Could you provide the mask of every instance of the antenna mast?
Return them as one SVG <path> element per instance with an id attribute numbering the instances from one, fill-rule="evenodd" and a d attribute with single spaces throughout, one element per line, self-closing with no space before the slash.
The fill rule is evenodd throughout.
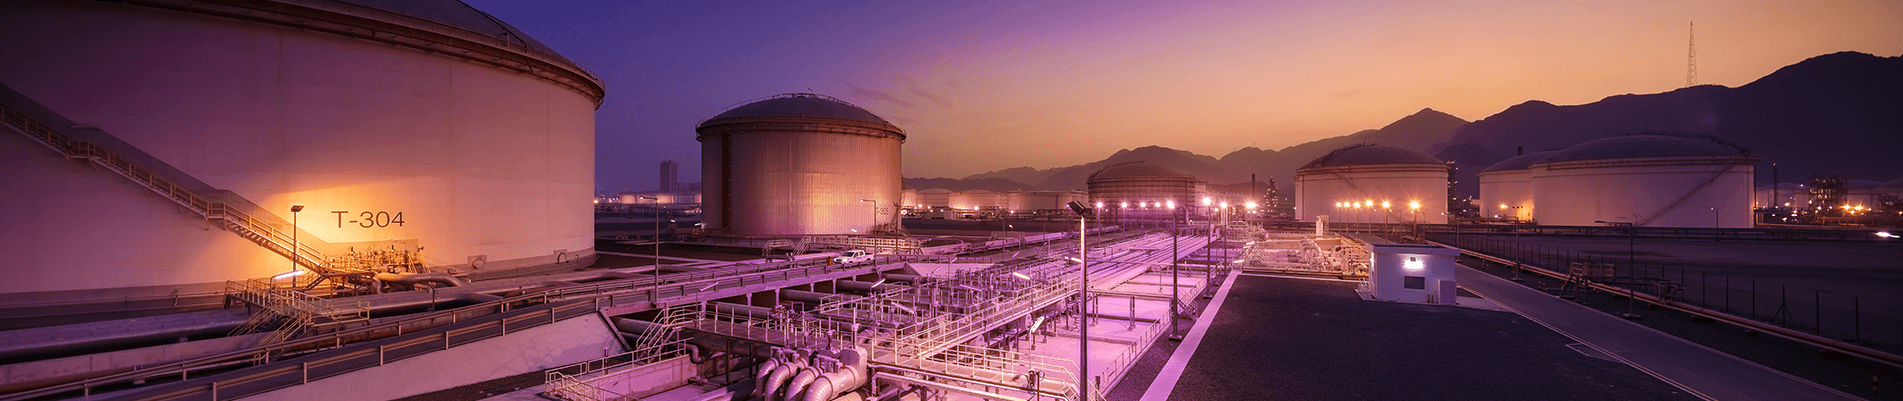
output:
<path id="1" fill-rule="evenodd" d="M 1695 40 L 1695 21 L 1688 26 L 1688 35 L 1689 39 L 1688 50 L 1688 62 L 1686 82 L 1686 87 L 1697 85 L 1697 72 Z"/>

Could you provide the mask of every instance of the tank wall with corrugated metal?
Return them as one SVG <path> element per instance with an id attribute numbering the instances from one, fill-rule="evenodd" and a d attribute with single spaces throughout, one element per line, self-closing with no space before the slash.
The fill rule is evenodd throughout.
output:
<path id="1" fill-rule="evenodd" d="M 1481 216 L 1489 218 L 1510 219 L 1522 221 L 1533 220 L 1535 213 L 1535 202 L 1531 170 L 1514 170 L 1483 172 L 1478 175 L 1480 194 L 1474 205 L 1480 208 Z"/>
<path id="2" fill-rule="evenodd" d="M 1552 168 L 1546 165 L 1535 165 L 1531 170 L 1537 209 L 1534 216 L 1541 225 L 1599 225 L 1598 221 L 1627 223 L 1636 222 L 1648 227 L 1703 227 L 1748 228 L 1753 226 L 1751 203 L 1754 164 L 1704 162 L 1670 163 L 1635 162 L 1631 163 L 1604 163 L 1584 168 Z"/>
<path id="3" fill-rule="evenodd" d="M 289 223 L 292 203 L 307 206 L 298 216 L 301 241 L 338 244 L 415 240 L 431 265 L 463 265 L 480 259 L 487 268 L 544 265 L 593 252 L 591 200 L 594 188 L 594 114 L 599 97 L 535 75 L 387 43 L 203 13 L 100 2 L 0 2 L 0 58 L 22 62 L 0 62 L 0 83 L 79 125 L 58 129 L 93 130 L 114 137 L 214 189 L 240 197 Z M 269 276 L 290 269 L 289 261 L 109 171 L 70 161 L 11 131 L 3 131 L 6 169 L 0 188 L 11 197 L 0 230 L 0 293 L 139 287 L 165 289 Z M 412 21 L 390 13 L 388 21 Z"/>

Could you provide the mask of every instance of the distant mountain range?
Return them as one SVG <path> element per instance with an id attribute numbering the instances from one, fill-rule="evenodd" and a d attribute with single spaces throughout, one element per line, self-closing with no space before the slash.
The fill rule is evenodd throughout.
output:
<path id="1" fill-rule="evenodd" d="M 1538 100 L 1528 101 L 1473 123 L 1427 108 L 1378 129 L 1323 139 L 1275 150 L 1246 147 L 1219 158 L 1155 146 L 1121 150 L 1098 162 L 1045 169 L 1018 167 L 977 174 L 960 179 L 907 179 L 907 185 L 919 189 L 927 188 L 1012 190 L 1028 187 L 1050 190 L 1082 189 L 1088 176 L 1105 166 L 1130 161 L 1145 161 L 1199 177 L 1214 184 L 1244 182 L 1255 172 L 1259 181 L 1274 180 L 1280 190 L 1292 190 L 1290 178 L 1299 166 L 1338 147 L 1361 143 L 1375 143 L 1419 151 L 1456 164 L 1457 191 L 1463 196 L 1477 196 L 1477 173 L 1489 165 L 1524 151 L 1553 150 L 1598 138 L 1644 132 L 1704 133 L 1754 150 L 1766 160 L 1758 166 L 1760 184 L 1771 182 L 1771 163 L 1777 163 L 1783 182 L 1799 182 L 1814 174 L 1844 174 L 1853 179 L 1888 180 L 1903 177 L 1903 57 L 1881 57 L 1851 51 L 1812 57 L 1737 88 L 1706 84 L 1655 94 L 1611 96 L 1590 104 L 1559 106 Z"/>

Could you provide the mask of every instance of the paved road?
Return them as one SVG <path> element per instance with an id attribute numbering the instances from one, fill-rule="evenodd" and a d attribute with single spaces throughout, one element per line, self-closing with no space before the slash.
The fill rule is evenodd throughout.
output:
<path id="1" fill-rule="evenodd" d="M 1627 321 L 1462 265 L 1457 272 L 1458 285 L 1580 341 L 1592 345 L 1652 374 L 1708 398 L 1718 400 L 1855 400 L 1859 398 Z"/>
<path id="2" fill-rule="evenodd" d="M 1202 319 L 1172 358 L 1187 358 L 1172 382 L 1168 365 L 1142 399 L 1149 400 L 1524 400 L 1697 400 L 1694 396 L 1623 363 L 1594 357 L 1567 347 L 1574 341 L 1513 313 L 1465 308 L 1362 300 L 1354 293 L 1355 283 L 1326 280 L 1243 276 L 1233 281 L 1211 319 Z"/>

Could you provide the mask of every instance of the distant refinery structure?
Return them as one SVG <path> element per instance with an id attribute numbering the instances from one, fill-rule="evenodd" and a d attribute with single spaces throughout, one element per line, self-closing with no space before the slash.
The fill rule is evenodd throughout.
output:
<path id="1" fill-rule="evenodd" d="M 1644 227 L 1697 227 L 1748 228 L 1753 226 L 1752 203 L 1754 165 L 1761 159 L 1747 150 L 1706 138 L 1670 135 L 1646 134 L 1614 136 L 1586 142 L 1557 151 L 1516 157 L 1490 166 L 1480 174 L 1483 215 L 1507 216 L 1544 225 L 1632 225 Z"/>
<path id="2" fill-rule="evenodd" d="M 733 108 L 697 125 L 697 140 L 701 142 L 703 223 L 710 233 L 739 236 L 792 236 L 816 234 L 868 234 L 881 231 L 895 231 L 901 198 L 901 146 L 907 137 L 903 130 L 868 111 L 839 99 L 810 93 L 795 93 L 775 96 Z"/>
<path id="3" fill-rule="evenodd" d="M 1331 223 L 1414 223 L 1443 224 L 1447 222 L 1449 176 L 1452 166 L 1448 163 L 1411 150 L 1372 144 L 1358 144 L 1337 149 L 1313 160 L 1297 170 L 1294 182 L 1297 220 L 1314 222 L 1318 216 L 1327 216 Z"/>
<path id="4" fill-rule="evenodd" d="M 601 79 L 511 26 L 457 1 L 348 2 L 342 1 L 227 3 L 182 1 L 152 7 L 104 2 L 0 2 L 0 56 L 0 106 L 10 128 L 0 128 L 0 189 L 12 198 L 0 231 L 0 304 L 190 294 L 221 291 L 228 281 L 288 274 L 332 279 L 340 286 L 364 286 L 371 269 L 407 270 L 420 266 L 478 271 L 584 264 L 594 259 L 591 202 L 594 184 L 595 112 L 605 93 Z"/>

